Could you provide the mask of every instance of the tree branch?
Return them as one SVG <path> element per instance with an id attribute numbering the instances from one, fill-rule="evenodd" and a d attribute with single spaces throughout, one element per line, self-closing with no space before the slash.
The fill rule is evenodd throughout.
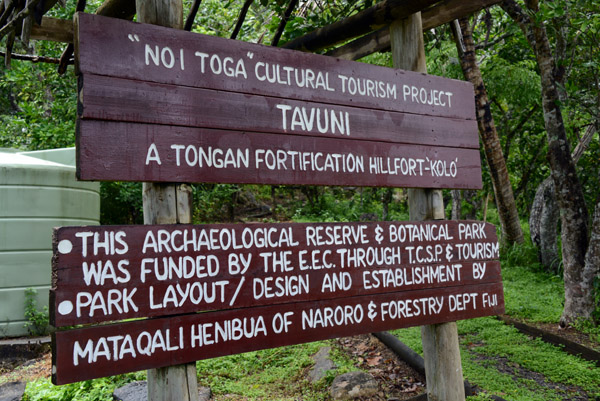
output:
<path id="1" fill-rule="evenodd" d="M 253 2 L 253 0 L 246 0 L 243 5 L 241 9 L 240 14 L 233 32 L 232 33 L 230 38 L 235 40 L 240 31 L 247 14 L 248 10 L 250 6 Z"/>
<path id="2" fill-rule="evenodd" d="M 291 14 L 297 4 L 298 0 L 290 0 L 290 2 L 278 27 L 276 32 L 271 43 L 271 46 L 277 46 L 283 32 Z"/>
<path id="3" fill-rule="evenodd" d="M 23 19 L 32 13 L 32 11 L 37 5 L 41 0 L 33 0 L 22 10 L 9 22 L 0 29 L 0 39 L 4 37 L 9 31 L 14 31 L 16 25 L 22 22 Z"/>
<path id="4" fill-rule="evenodd" d="M 496 38 L 491 41 L 488 41 L 482 44 L 481 43 L 476 45 L 474 49 L 479 50 L 486 49 L 495 45 L 499 43 L 505 39 L 511 37 L 513 33 L 506 33 Z"/>
<path id="5" fill-rule="evenodd" d="M 57 58 L 35 55 L 23 54 L 17 54 L 13 53 L 9 56 L 15 60 L 29 61 L 35 63 L 42 63 L 59 64 L 61 59 Z M 0 50 L 0 56 L 5 57 L 6 53 Z M 71 59 L 70 64 L 74 63 Z"/>
<path id="6" fill-rule="evenodd" d="M 191 9 L 189 14 L 185 22 L 184 29 L 184 30 L 189 31 L 191 31 L 193 24 L 201 2 L 203 0 L 194 0 L 194 2 Z"/>
<path id="7" fill-rule="evenodd" d="M 531 28 L 531 19 L 527 13 L 517 4 L 515 0 L 504 0 L 499 4 L 505 12 L 517 23 L 524 34 L 530 45 L 535 50 L 536 43 L 534 34 Z"/>

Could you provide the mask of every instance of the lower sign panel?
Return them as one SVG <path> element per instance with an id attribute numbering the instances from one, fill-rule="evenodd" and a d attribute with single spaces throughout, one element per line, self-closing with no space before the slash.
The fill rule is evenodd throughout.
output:
<path id="1" fill-rule="evenodd" d="M 134 371 L 180 364 L 210 358 L 287 345 L 413 326 L 425 325 L 504 313 L 503 283 L 487 284 L 412 291 L 319 301 L 301 302 L 283 305 L 248 308 L 161 318 L 57 332 L 53 334 L 53 383 L 62 384 Z"/>
<path id="2" fill-rule="evenodd" d="M 411 145 L 349 139 L 340 134 L 340 139 L 311 136 L 253 133 L 172 126 L 86 120 L 79 120 L 77 134 L 77 174 L 81 180 L 109 180 L 132 181 L 241 183 L 295 185 L 335 185 L 437 188 L 480 189 L 482 185 L 479 149 Z"/>

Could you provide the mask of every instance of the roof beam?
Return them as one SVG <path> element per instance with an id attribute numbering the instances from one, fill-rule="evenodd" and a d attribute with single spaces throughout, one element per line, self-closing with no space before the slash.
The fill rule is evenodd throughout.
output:
<path id="1" fill-rule="evenodd" d="M 44 40 L 67 43 L 73 43 L 73 21 L 71 20 L 43 17 L 41 25 L 33 25 L 30 37 L 31 39 Z M 97 10 L 96 14 L 105 16 L 123 19 L 132 20 L 136 13 L 135 4 L 135 0 L 106 0 Z"/>
<path id="2" fill-rule="evenodd" d="M 440 0 L 386 0 L 347 18 L 324 27 L 320 28 L 286 43 L 282 47 L 290 49 L 300 50 L 310 52 L 317 52 L 321 50 L 346 41 L 355 37 L 361 36 L 388 25 L 393 21 L 407 17 L 412 14 L 423 10 L 436 3 Z"/>
<path id="3" fill-rule="evenodd" d="M 41 25 L 33 24 L 30 38 L 33 39 L 68 43 L 72 43 L 73 39 L 73 21 L 71 20 L 43 17 Z"/>
<path id="4" fill-rule="evenodd" d="M 502 0 L 478 0 L 474 1 L 454 0 L 446 0 L 422 12 L 423 31 L 428 30 L 447 23 L 464 16 L 470 15 L 480 10 L 491 6 L 500 2 Z M 389 29 L 385 27 L 355 40 L 328 52 L 326 54 L 330 56 L 352 60 L 356 60 L 376 52 L 385 51 L 390 48 L 390 42 Z"/>

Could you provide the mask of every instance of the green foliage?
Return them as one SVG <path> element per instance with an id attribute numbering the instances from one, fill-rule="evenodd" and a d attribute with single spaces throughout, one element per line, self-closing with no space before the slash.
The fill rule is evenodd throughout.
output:
<path id="1" fill-rule="evenodd" d="M 383 210 L 382 199 L 386 190 L 381 188 L 361 188 L 354 190 L 350 190 L 334 187 L 313 187 L 311 192 L 307 192 L 308 188 L 304 190 L 309 201 L 296 209 L 295 213 L 292 217 L 294 221 L 305 222 L 318 221 L 325 222 L 371 220 L 381 220 L 383 216 Z M 406 220 L 408 216 L 405 203 L 398 202 L 390 202 L 387 220 Z"/>
<path id="2" fill-rule="evenodd" d="M 41 312 L 37 308 L 37 303 L 36 299 L 38 291 L 32 288 L 28 288 L 24 291 L 25 297 L 25 317 L 27 321 L 24 326 L 32 336 L 40 336 L 48 334 L 49 320 L 48 308 L 45 306 Z"/>
<path id="3" fill-rule="evenodd" d="M 101 182 L 100 187 L 101 206 L 100 215 L 100 223 L 105 225 L 112 224 L 143 224 L 142 195 L 142 183 L 130 182 Z"/>
<path id="4" fill-rule="evenodd" d="M 53 385 L 49 379 L 41 379 L 28 383 L 26 389 L 23 401 L 46 401 L 50 400 L 57 401 L 104 401 L 113 399 L 112 394 L 115 389 L 133 381 L 145 379 L 145 372 L 140 372 L 124 375 L 120 375 L 91 380 L 59 386 Z"/>
<path id="5" fill-rule="evenodd" d="M 209 386 L 216 395 L 231 394 L 256 399 L 294 400 L 300 397 L 304 400 L 322 400 L 327 392 L 323 385 L 315 388 L 308 384 L 304 378 L 305 370 L 313 364 L 312 356 L 322 347 L 328 345 L 327 341 L 310 343 L 246 353 L 201 361 L 197 363 L 200 385 Z M 348 360 L 339 354 L 332 353 L 332 357 L 339 366 L 348 366 Z"/>
<path id="6" fill-rule="evenodd" d="M 75 137 L 76 95 L 76 85 L 74 76 L 57 77 L 52 65 L 38 65 L 27 62 L 13 61 L 11 70 L 0 68 L 0 92 L 2 101 L 0 101 L 0 147 L 24 148 L 31 150 L 73 146 Z"/>

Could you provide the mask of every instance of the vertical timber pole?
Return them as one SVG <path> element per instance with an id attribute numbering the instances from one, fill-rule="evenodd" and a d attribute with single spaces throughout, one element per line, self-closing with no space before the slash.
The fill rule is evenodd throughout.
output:
<path id="1" fill-rule="evenodd" d="M 427 396 L 429 401 L 465 401 L 465 396 L 456 322 L 451 322 L 421 327 L 427 386 Z M 399 20 L 391 24 L 390 29 L 391 47 L 394 67 L 397 68 L 427 73 L 421 16 L 418 12 L 405 19 Z M 408 196 L 410 220 L 418 221 L 445 218 L 444 208 L 441 190 L 423 189 L 409 189 Z"/>
<path id="2" fill-rule="evenodd" d="M 191 223 L 192 207 L 192 195 L 190 185 L 184 184 L 143 183 L 143 202 L 144 224 L 180 224 Z M 198 389 L 196 367 L 195 362 L 179 365 L 147 370 L 148 392 L 148 401 L 198 401 Z M 178 29 L 183 29 L 183 7 L 182 0 L 136 0 L 136 10 L 138 22 L 153 24 Z"/>

